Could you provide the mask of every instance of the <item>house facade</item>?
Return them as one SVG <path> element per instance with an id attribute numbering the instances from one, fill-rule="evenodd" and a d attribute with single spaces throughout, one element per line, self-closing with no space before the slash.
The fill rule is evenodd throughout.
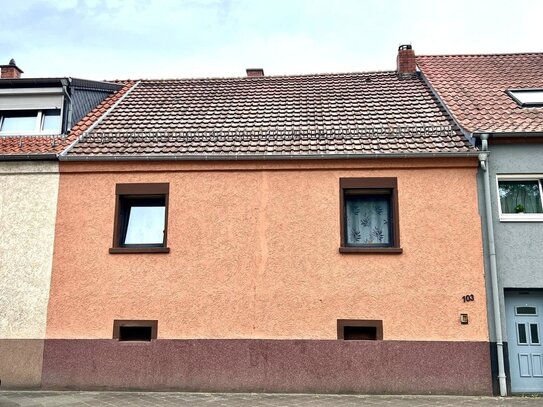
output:
<path id="1" fill-rule="evenodd" d="M 492 393 L 482 244 L 477 197 L 478 151 L 469 143 L 415 69 L 413 50 L 402 47 L 398 56 L 398 71 L 346 74 L 269 77 L 253 70 L 244 78 L 165 80 L 138 81 L 60 157 L 56 228 L 43 356 L 42 388 L 232 391 L 488 394 Z"/>
<path id="2" fill-rule="evenodd" d="M 493 347 L 493 375 L 502 395 L 508 393 L 543 392 L 543 354 L 541 350 L 541 329 L 543 325 L 543 255 L 540 249 L 543 238 L 543 215 L 541 182 L 543 169 L 543 53 L 526 54 L 425 56 L 417 57 L 417 62 L 425 78 L 468 137 L 482 150 L 479 178 L 479 204 L 483 226 L 490 334 Z"/>
<path id="3" fill-rule="evenodd" d="M 0 250 L 0 379 L 2 388 L 31 388 L 41 386 L 42 362 L 53 257 L 59 181 L 59 170 L 57 156 L 73 142 L 86 124 L 73 125 L 82 119 L 91 120 L 90 110 L 119 89 L 120 85 L 69 78 L 21 78 L 22 71 L 12 59 L 9 64 L 1 66 L 0 93 L 0 223 L 1 227 Z"/>

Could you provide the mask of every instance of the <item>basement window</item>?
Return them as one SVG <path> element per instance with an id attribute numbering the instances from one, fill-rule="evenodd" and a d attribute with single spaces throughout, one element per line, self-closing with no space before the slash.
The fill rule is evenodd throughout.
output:
<path id="1" fill-rule="evenodd" d="M 512 98 L 522 107 L 538 107 L 543 106 L 543 89 L 512 89 L 507 91 L 507 94 Z"/>
<path id="2" fill-rule="evenodd" d="M 338 339 L 343 340 L 383 340 L 383 327 L 382 320 L 343 320 L 341 319 L 337 321 L 337 329 Z"/>
<path id="3" fill-rule="evenodd" d="M 114 320 L 113 335 L 113 339 L 116 339 L 120 341 L 131 342 L 148 342 L 157 338 L 158 320 Z"/>

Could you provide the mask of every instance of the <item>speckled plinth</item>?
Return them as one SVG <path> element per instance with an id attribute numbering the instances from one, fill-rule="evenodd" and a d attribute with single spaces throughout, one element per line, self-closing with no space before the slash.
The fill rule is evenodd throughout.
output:
<path id="1" fill-rule="evenodd" d="M 488 343 L 482 342 L 363 341 L 311 340 L 157 340 L 150 343 L 121 343 L 114 340 L 46 340 L 44 354 L 43 389 L 121 389 L 207 391 L 323 392 L 328 393 L 358 392 L 363 393 L 428 394 L 481 394 L 488 395 L 492 392 Z"/>

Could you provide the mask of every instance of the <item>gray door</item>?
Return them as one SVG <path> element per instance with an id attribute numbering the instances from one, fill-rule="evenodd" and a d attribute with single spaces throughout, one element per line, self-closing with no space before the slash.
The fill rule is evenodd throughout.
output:
<path id="1" fill-rule="evenodd" d="M 512 392 L 543 392 L 543 348 L 541 334 L 541 329 L 543 325 L 543 294 L 539 292 L 522 291 L 506 293 L 505 298 L 510 369 Z"/>

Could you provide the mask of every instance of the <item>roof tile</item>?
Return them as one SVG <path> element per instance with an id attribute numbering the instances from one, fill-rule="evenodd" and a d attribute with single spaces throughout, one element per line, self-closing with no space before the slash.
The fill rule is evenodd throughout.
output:
<path id="1" fill-rule="evenodd" d="M 452 114 L 465 129 L 471 132 L 481 131 L 494 132 L 543 132 L 543 107 L 521 107 L 505 92 L 509 89 L 524 88 L 543 88 L 543 53 L 525 54 L 465 55 L 417 56 L 417 64 L 441 98 L 448 106 Z"/>
<path id="2" fill-rule="evenodd" d="M 131 154 L 167 156 L 172 155 L 211 156 L 216 155 L 231 156 L 254 155 L 362 154 L 428 152 L 460 153 L 474 151 L 420 77 L 400 79 L 395 72 L 373 72 L 367 73 L 333 74 L 294 76 L 164 80 L 141 80 L 114 110 L 68 152 L 68 156 L 96 156 L 105 155 L 126 156 Z"/>

